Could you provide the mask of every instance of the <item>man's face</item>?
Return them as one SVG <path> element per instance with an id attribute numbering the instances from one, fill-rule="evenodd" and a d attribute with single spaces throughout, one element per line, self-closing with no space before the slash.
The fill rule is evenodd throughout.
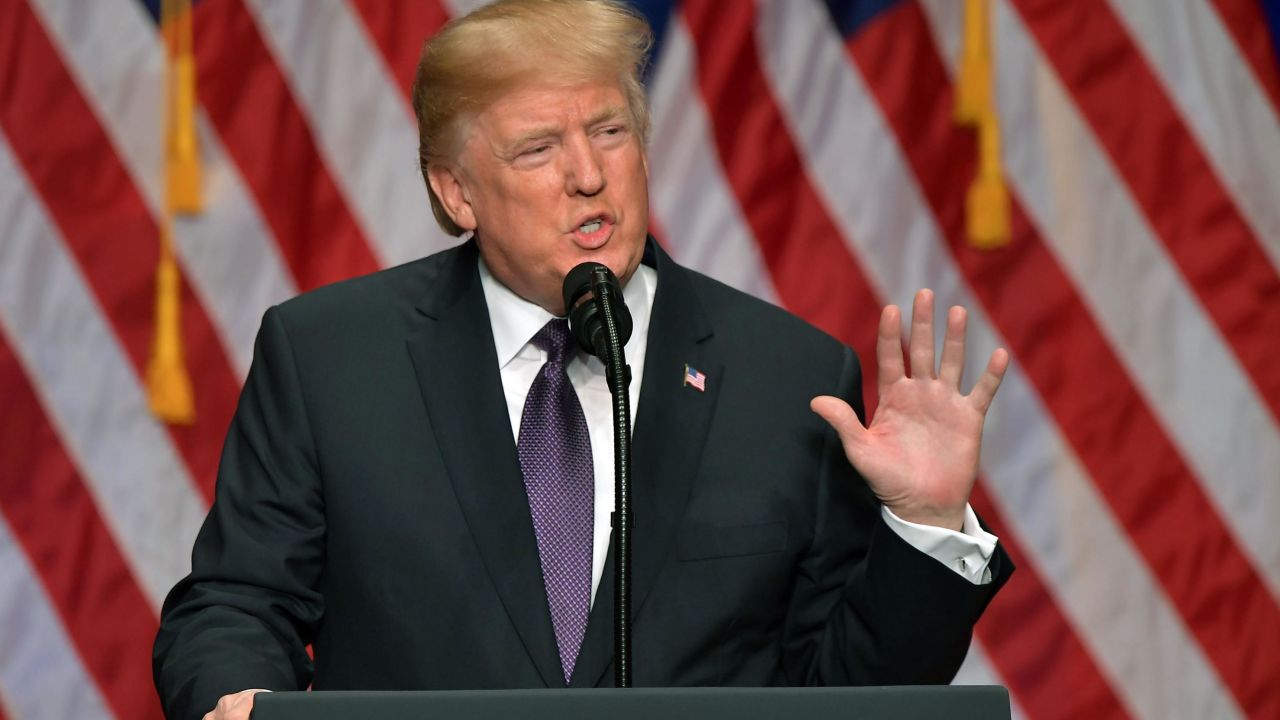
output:
<path id="1" fill-rule="evenodd" d="M 572 86 L 534 85 L 508 94 L 476 117 L 456 164 L 430 170 L 435 191 L 459 226 L 476 232 L 481 253 L 494 276 L 519 295 L 558 315 L 563 315 L 562 283 L 566 272 L 584 260 L 604 263 L 625 283 L 637 267 L 643 253 L 648 218 L 647 159 L 619 84 L 600 82 Z"/>

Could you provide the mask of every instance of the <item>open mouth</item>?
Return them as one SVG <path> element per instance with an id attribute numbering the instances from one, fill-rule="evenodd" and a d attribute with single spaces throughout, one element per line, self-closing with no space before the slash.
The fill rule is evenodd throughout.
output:
<path id="1" fill-rule="evenodd" d="M 577 244 L 583 248 L 591 250 L 597 249 L 605 244 L 611 235 L 615 223 L 606 215 L 599 215 L 582 222 L 572 233 Z"/>

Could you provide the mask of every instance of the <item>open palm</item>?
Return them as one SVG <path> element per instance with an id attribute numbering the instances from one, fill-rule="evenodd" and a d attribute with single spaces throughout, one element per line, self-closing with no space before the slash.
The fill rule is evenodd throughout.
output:
<path id="1" fill-rule="evenodd" d="M 940 365 L 935 365 L 932 291 L 919 290 L 914 301 L 909 345 L 910 377 L 904 367 L 901 340 L 901 313 L 895 305 L 886 306 L 881 316 L 877 346 L 879 404 L 870 426 L 864 428 L 849 404 L 838 398 L 824 395 L 813 400 L 810 406 L 839 432 L 848 460 L 860 472 L 880 501 L 903 520 L 957 529 L 962 526 L 966 505 L 976 477 L 983 424 L 988 409 L 1010 360 L 1005 349 L 996 349 L 971 393 L 962 395 L 959 383 L 964 370 L 966 311 L 958 306 L 950 308 Z"/>

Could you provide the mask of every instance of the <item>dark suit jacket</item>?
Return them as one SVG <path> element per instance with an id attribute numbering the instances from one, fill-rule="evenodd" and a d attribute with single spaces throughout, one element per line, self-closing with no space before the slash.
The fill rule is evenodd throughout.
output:
<path id="1" fill-rule="evenodd" d="M 167 597 L 155 650 L 155 681 L 170 717 L 200 717 L 223 694 L 247 688 L 407 689 L 563 686 L 528 507 L 504 399 L 473 242 L 419 261 L 308 293 L 268 311 L 222 458 L 215 502 L 193 550 L 193 571 Z M 848 465 L 836 436 L 807 406 L 818 393 L 843 395 L 861 411 L 859 366 L 852 351 L 791 315 L 675 264 L 651 241 L 648 255 L 659 277 L 634 436 L 634 681 L 637 686 L 938 683 L 950 680 L 966 652 L 972 625 L 1013 567 L 1000 550 L 991 563 L 995 582 L 978 587 L 906 544 L 884 524 L 867 485 Z M 571 685 L 612 685 L 612 571 L 606 566 Z M 707 374 L 705 393 L 681 385 L 686 362 Z"/>

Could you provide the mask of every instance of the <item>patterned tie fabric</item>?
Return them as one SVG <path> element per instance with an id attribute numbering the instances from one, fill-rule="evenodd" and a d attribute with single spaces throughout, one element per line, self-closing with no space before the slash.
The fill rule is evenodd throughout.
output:
<path id="1" fill-rule="evenodd" d="M 552 319 L 531 340 L 548 355 L 527 396 L 522 415 L 517 450 L 532 515 L 547 597 L 565 680 L 570 679 L 587 624 L 590 596 L 594 507 L 594 486 L 592 456 L 585 414 L 565 371 L 575 346 L 566 319 Z"/>

